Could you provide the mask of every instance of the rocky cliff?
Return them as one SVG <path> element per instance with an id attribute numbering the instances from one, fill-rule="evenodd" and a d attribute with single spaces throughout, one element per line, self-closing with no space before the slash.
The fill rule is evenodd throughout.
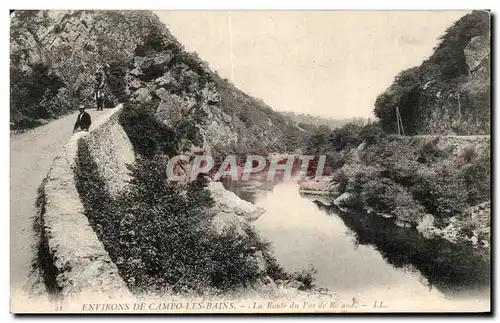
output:
<path id="1" fill-rule="evenodd" d="M 209 65 L 194 54 L 187 53 L 154 14 L 148 11 L 16 11 L 11 14 L 11 127 L 15 129 L 30 128 L 75 108 L 80 104 L 95 107 L 94 92 L 97 74 L 103 73 L 106 77 L 104 92 L 108 107 L 129 101 L 145 108 L 170 127 L 190 133 L 192 143 L 198 146 L 211 146 L 230 152 L 273 150 L 285 151 L 294 147 L 296 136 L 301 135 L 301 130 L 289 119 L 275 112 L 263 102 L 245 94 L 210 70 Z"/>
<path id="2" fill-rule="evenodd" d="M 433 54 L 419 66 L 402 71 L 395 78 L 394 82 L 384 93 L 380 94 L 375 103 L 375 114 L 380 120 L 384 131 L 388 133 L 398 133 L 396 108 L 399 108 L 404 131 L 406 135 L 423 134 L 490 134 L 490 13 L 486 11 L 475 11 L 466 15 L 449 27 L 434 50 Z"/>
<path id="3" fill-rule="evenodd" d="M 88 105 L 93 104 L 95 76 L 97 72 L 105 69 L 110 72 L 114 71 L 112 81 L 120 76 L 121 66 L 132 58 L 134 49 L 143 38 L 154 31 L 159 31 L 173 42 L 175 40 L 153 14 L 148 12 L 122 11 L 14 11 L 11 15 L 10 41 L 11 105 L 11 127 L 16 128 L 28 128 L 38 125 L 41 119 L 49 119 L 60 115 L 82 103 Z M 120 89 L 114 88 L 117 82 L 110 82 L 105 90 L 110 108 L 118 102 Z"/>

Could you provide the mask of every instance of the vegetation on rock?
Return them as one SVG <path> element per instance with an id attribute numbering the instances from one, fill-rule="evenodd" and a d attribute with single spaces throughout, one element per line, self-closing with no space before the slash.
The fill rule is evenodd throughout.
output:
<path id="1" fill-rule="evenodd" d="M 474 11 L 460 19 L 446 30 L 445 34 L 440 37 L 440 43 L 436 46 L 432 55 L 419 66 L 410 68 L 401 72 L 396 76 L 392 85 L 383 93 L 379 95 L 375 103 L 375 114 L 380 120 L 382 129 L 387 133 L 397 133 L 397 126 L 396 107 L 398 107 L 406 135 L 431 133 L 452 134 L 490 134 L 490 60 L 489 56 L 490 20 L 490 13 L 486 11 Z M 470 45 L 478 42 L 477 46 Z"/>
<path id="2" fill-rule="evenodd" d="M 159 33 L 176 42 L 162 23 L 149 11 L 101 11 L 97 10 L 63 11 L 33 10 L 16 10 L 11 15 L 10 41 L 11 107 L 11 129 L 33 128 L 45 120 L 57 117 L 69 111 L 76 110 L 81 103 L 89 107 L 95 106 L 94 92 L 96 72 L 103 71 L 107 74 L 108 80 L 104 89 L 108 108 L 124 101 L 124 85 L 123 78 L 133 57 L 136 46 L 144 42 L 144 38 L 151 33 Z"/>
<path id="3" fill-rule="evenodd" d="M 392 217 L 415 228 L 426 214 L 432 214 L 437 227 L 445 228 L 454 217 L 467 222 L 471 208 L 491 200 L 490 173 L 491 162 L 489 138 L 468 139 L 475 145 L 465 143 L 459 138 L 421 137 L 408 137 L 386 136 L 375 123 L 362 128 L 356 125 L 347 125 L 329 132 L 325 131 L 318 132 L 310 137 L 310 149 L 316 149 L 315 153 L 327 155 L 331 160 L 326 163 L 333 166 L 333 181 L 338 184 L 339 193 L 349 193 L 349 206 L 366 212 Z M 322 138 L 322 143 L 318 145 L 318 137 Z"/>

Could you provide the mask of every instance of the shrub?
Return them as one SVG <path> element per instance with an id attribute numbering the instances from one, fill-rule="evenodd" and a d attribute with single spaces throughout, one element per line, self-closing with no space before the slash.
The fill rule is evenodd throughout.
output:
<path id="1" fill-rule="evenodd" d="M 416 171 L 422 165 L 417 162 L 417 157 L 414 148 L 405 142 L 402 142 L 398 139 L 394 140 L 388 139 L 383 139 L 378 142 L 378 144 L 368 147 L 362 157 L 363 162 L 368 165 L 377 165 L 381 167 L 381 176 L 388 178 L 403 186 L 408 187 L 412 185 L 414 176 Z"/>
<path id="2" fill-rule="evenodd" d="M 240 285 L 251 283 L 261 276 L 255 256 L 256 252 L 268 248 L 251 229 L 245 229 L 245 235 L 239 234 L 233 227 L 226 228 L 221 234 L 217 234 L 210 224 L 213 215 L 210 210 L 213 201 L 209 193 L 201 183 L 195 181 L 188 184 L 167 184 L 164 161 L 144 159 L 131 168 L 133 177 L 130 190 L 117 201 L 117 210 L 123 219 L 120 226 L 120 238 L 119 243 L 122 253 L 119 263 L 129 284 L 133 290 L 149 290 L 183 292 L 225 291 Z"/>
<path id="3" fill-rule="evenodd" d="M 362 204 L 366 207 L 370 207 L 376 212 L 386 213 L 394 215 L 398 219 L 416 223 L 418 222 L 425 209 L 418 201 L 415 201 L 411 194 L 402 186 L 386 178 L 381 178 L 379 179 L 372 179 L 360 184 L 361 188 L 361 192 L 360 195 Z"/>
<path id="4" fill-rule="evenodd" d="M 360 125 L 353 123 L 349 123 L 340 128 L 334 129 L 331 135 L 331 141 L 335 150 L 338 151 L 342 150 L 346 148 L 351 148 L 356 146 L 360 144 L 361 142 L 359 135 L 361 131 L 362 127 Z"/>
<path id="5" fill-rule="evenodd" d="M 448 157 L 449 155 L 445 150 L 441 149 L 438 145 L 440 141 L 440 137 L 430 138 L 425 140 L 421 145 L 418 152 L 419 155 L 418 160 L 420 162 L 429 164 L 437 161 L 444 158 Z"/>
<path id="6" fill-rule="evenodd" d="M 127 191 L 123 192 L 116 200 L 112 199 L 107 191 L 105 182 L 91 156 L 86 142 L 80 139 L 75 177 L 77 188 L 90 223 L 113 260 L 117 265 L 121 275 L 133 292 L 152 292 L 167 293 L 171 292 L 216 293 L 253 283 L 264 274 L 258 269 L 257 252 L 268 253 L 269 244 L 261 240 L 253 229 L 246 227 L 243 234 L 228 226 L 222 233 L 216 233 L 211 225 L 213 201 L 209 192 L 201 182 L 195 182 L 184 184 L 168 184 L 165 169 L 168 159 L 157 155 L 150 158 L 139 158 L 135 166 L 130 166 L 132 176 Z M 272 256 L 264 259 L 270 260 Z"/>
<path id="7" fill-rule="evenodd" d="M 57 97 L 59 89 L 64 88 L 64 83 L 60 77 L 50 71 L 47 65 L 41 64 L 37 64 L 32 67 L 31 72 L 24 72 L 20 70 L 15 66 L 11 66 L 10 73 L 10 103 L 11 115 L 10 119 L 14 129 L 20 129 L 31 128 L 39 125 L 38 119 L 48 119 L 65 111 L 66 107 L 61 108 Z"/>
<path id="8" fill-rule="evenodd" d="M 338 175 L 344 177 L 348 179 L 346 190 L 356 193 L 361 193 L 362 185 L 372 179 L 380 177 L 380 168 L 375 167 L 366 165 L 359 163 L 345 164 L 341 169 L 342 175 Z"/>
<path id="9" fill-rule="evenodd" d="M 272 254 L 269 249 L 265 249 L 263 253 L 264 260 L 266 261 L 266 272 L 269 277 L 275 281 L 280 280 L 287 280 L 291 279 L 291 275 L 280 265 L 276 259 Z"/>
<path id="10" fill-rule="evenodd" d="M 470 163 L 476 156 L 477 155 L 476 150 L 474 145 L 470 144 L 463 149 L 463 150 L 460 155 L 466 163 Z"/>
<path id="11" fill-rule="evenodd" d="M 300 271 L 296 272 L 291 275 L 291 279 L 296 280 L 304 284 L 304 288 L 301 289 L 306 290 L 314 288 L 315 276 L 317 273 L 317 269 L 313 268 L 315 267 L 311 265 L 306 269 L 304 269 Z"/>
<path id="12" fill-rule="evenodd" d="M 144 160 L 131 168 L 133 178 L 130 192 L 120 197 L 117 202 L 117 211 L 123 219 L 120 224 L 120 233 L 118 244 L 122 252 L 117 262 L 123 270 L 123 276 L 133 290 L 152 290 L 164 292 L 171 289 L 177 292 L 188 290 L 200 290 L 210 286 L 210 278 L 209 273 L 212 266 L 209 261 L 211 235 L 203 228 L 202 223 L 209 215 L 204 209 L 210 207 L 212 202 L 207 192 L 203 192 L 193 186 L 185 186 L 166 183 L 166 176 L 161 176 L 165 171 L 164 165 L 155 161 Z M 205 193 L 198 196 L 198 203 L 194 205 L 190 204 L 195 190 L 196 194 Z"/>
<path id="13" fill-rule="evenodd" d="M 309 154 L 316 154 L 316 155 L 334 150 L 331 141 L 331 137 L 332 133 L 331 129 L 326 126 L 322 125 L 323 126 L 316 127 L 312 133 L 306 138 L 305 143 L 305 151 Z"/>
<path id="14" fill-rule="evenodd" d="M 382 129 L 378 124 L 374 123 L 366 125 L 362 128 L 360 134 L 359 133 L 360 140 L 365 142 L 369 145 L 376 143 L 380 140 L 380 139 L 385 137 L 385 134 Z"/>
<path id="15" fill-rule="evenodd" d="M 128 67 L 127 64 L 118 62 L 111 62 L 106 69 L 107 80 L 106 81 L 108 85 L 113 96 L 117 98 L 121 102 L 126 102 L 127 100 L 125 78 Z"/>
<path id="16" fill-rule="evenodd" d="M 337 183 L 339 188 L 339 192 L 343 193 L 346 189 L 349 179 L 346 175 L 342 170 L 339 170 L 334 173 L 332 178 L 333 182 Z"/>
<path id="17" fill-rule="evenodd" d="M 459 172 L 458 177 L 463 178 L 464 184 L 466 188 L 467 196 L 466 200 L 469 206 L 473 206 L 491 199 L 491 169 L 490 152 L 489 148 L 458 170 Z"/>
<path id="18" fill-rule="evenodd" d="M 468 189 L 465 184 L 464 179 L 459 174 L 456 167 L 450 167 L 450 165 L 443 165 L 433 168 L 426 168 L 419 170 L 414 179 L 414 184 L 410 189 L 413 196 L 418 201 L 426 208 L 427 212 L 433 214 L 438 224 L 442 224 L 444 219 L 463 213 L 467 206 L 467 194 Z"/>

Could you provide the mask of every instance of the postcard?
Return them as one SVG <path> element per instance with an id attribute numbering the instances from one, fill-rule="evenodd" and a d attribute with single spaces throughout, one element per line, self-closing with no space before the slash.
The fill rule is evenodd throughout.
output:
<path id="1" fill-rule="evenodd" d="M 491 98 L 491 18 L 488 10 L 454 11 L 278 11 L 14 10 L 10 11 L 10 292 L 12 313 L 153 314 L 192 313 L 408 313 L 491 312 L 491 281 Z"/>

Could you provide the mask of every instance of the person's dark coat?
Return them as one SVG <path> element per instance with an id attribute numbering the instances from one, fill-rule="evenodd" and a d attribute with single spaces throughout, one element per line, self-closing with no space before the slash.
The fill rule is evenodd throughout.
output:
<path id="1" fill-rule="evenodd" d="M 91 119 L 90 115 L 86 112 L 83 112 L 78 115 L 74 128 L 74 130 L 77 130 L 79 128 L 82 130 L 88 130 L 91 124 Z"/>

